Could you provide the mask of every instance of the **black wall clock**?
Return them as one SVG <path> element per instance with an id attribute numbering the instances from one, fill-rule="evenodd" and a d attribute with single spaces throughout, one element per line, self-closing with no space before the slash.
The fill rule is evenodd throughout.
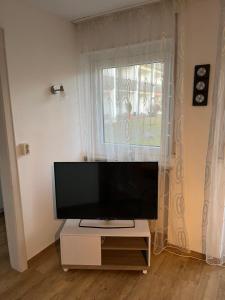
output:
<path id="1" fill-rule="evenodd" d="M 209 79 L 210 75 L 210 65 L 208 64 L 204 64 L 206 65 L 196 65 L 195 68 L 194 81 L 193 100 L 193 106 L 207 106 L 208 100 Z"/>

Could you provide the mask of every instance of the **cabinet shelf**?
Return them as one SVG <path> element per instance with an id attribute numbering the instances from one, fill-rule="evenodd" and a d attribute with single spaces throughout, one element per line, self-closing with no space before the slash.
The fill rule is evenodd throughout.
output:
<path id="1" fill-rule="evenodd" d="M 127 268 L 138 268 L 142 269 L 148 267 L 147 261 L 145 255 L 142 251 L 138 250 L 134 251 L 124 250 L 117 251 L 109 250 L 102 250 L 102 266 L 106 266 L 110 267 L 111 266 L 115 266 L 119 267 L 119 266 Z"/>
<path id="2" fill-rule="evenodd" d="M 145 238 L 143 237 L 103 237 L 102 239 L 102 243 L 101 248 L 104 250 L 148 250 L 148 244 Z"/>

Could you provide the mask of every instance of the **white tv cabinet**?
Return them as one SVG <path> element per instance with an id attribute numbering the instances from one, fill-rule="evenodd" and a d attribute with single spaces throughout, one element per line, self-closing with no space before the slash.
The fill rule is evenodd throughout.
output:
<path id="1" fill-rule="evenodd" d="M 79 227 L 79 220 L 67 220 L 60 234 L 61 262 L 63 269 L 65 272 L 71 269 L 94 269 L 117 270 L 139 270 L 146 274 L 150 265 L 151 243 L 151 236 L 148 221 L 146 220 L 135 220 L 135 228 L 115 228 L 111 229 L 95 228 L 89 228 Z"/>

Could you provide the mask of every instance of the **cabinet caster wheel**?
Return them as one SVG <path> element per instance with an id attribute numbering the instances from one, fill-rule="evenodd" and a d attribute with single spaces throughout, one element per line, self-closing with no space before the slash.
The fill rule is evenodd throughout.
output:
<path id="1" fill-rule="evenodd" d="M 67 268 L 63 268 L 64 273 L 65 272 L 68 272 L 70 270 Z"/>
<path id="2" fill-rule="evenodd" d="M 147 270 L 143 270 L 142 272 L 145 276 L 147 274 Z"/>

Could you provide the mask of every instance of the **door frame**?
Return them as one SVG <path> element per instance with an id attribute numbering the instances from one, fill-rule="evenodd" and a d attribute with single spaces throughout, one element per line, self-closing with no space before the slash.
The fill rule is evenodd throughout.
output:
<path id="1" fill-rule="evenodd" d="M 24 228 L 22 210 L 21 198 L 17 160 L 15 137 L 13 123 L 13 119 L 11 105 L 6 58 L 4 31 L 0 27 L 0 166 L 1 166 L 0 170 L 2 191 L 4 211 L 8 245 L 11 268 L 21 272 L 27 269 L 27 258 L 26 249 Z"/>

